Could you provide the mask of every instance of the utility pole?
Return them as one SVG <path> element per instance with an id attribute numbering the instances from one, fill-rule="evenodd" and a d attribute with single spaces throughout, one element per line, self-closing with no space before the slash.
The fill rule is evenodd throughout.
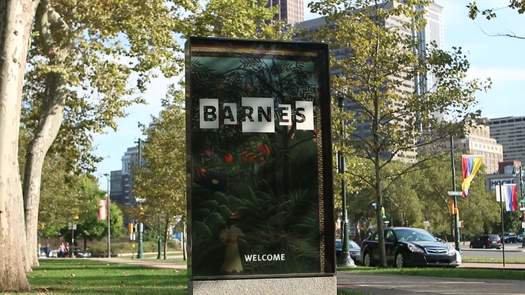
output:
<path id="1" fill-rule="evenodd" d="M 110 207 L 111 203 L 110 196 L 110 174 L 105 172 L 104 176 L 106 176 L 107 180 L 107 192 L 106 196 L 107 214 L 107 246 L 108 258 L 111 258 L 111 214 Z"/>
<path id="2" fill-rule="evenodd" d="M 499 192 L 499 199 L 501 218 L 501 232 L 502 252 L 502 258 L 503 266 L 504 268 L 506 263 L 505 258 L 505 250 L 504 231 L 504 216 L 503 199 L 502 186 L 504 186 L 500 183 L 498 186 Z"/>
<path id="3" fill-rule="evenodd" d="M 344 178 L 345 168 L 345 157 L 342 151 L 338 150 L 338 171 L 342 177 L 341 180 L 341 186 L 342 208 L 342 252 L 340 264 L 342 266 L 355 266 L 354 262 L 349 254 L 349 248 L 348 225 L 348 219 L 346 199 L 347 195 L 345 182 Z M 344 148 L 346 138 L 345 133 L 345 122 L 343 119 L 341 122 L 341 138 L 342 136 L 341 144 Z M 339 106 L 342 113 L 344 110 L 343 105 L 343 98 L 339 98 Z"/>
<path id="4" fill-rule="evenodd" d="M 460 243 L 459 220 L 459 211 L 457 208 L 458 202 L 458 198 L 455 194 L 453 197 L 453 202 L 454 206 L 453 215 L 454 238 L 455 247 L 456 251 L 460 252 Z M 452 191 L 455 192 L 456 190 L 456 177 L 454 147 L 454 142 L 453 135 L 450 135 L 450 149 L 451 161 L 452 183 Z"/>
<path id="5" fill-rule="evenodd" d="M 523 193 L 523 173 L 522 166 L 520 163 L 519 172 L 519 177 L 520 193 L 519 202 L 520 212 L 522 207 L 525 207 L 525 199 Z M 523 226 L 525 223 L 525 212 L 521 212 L 522 216 L 522 221 L 521 226 L 522 224 L 522 247 L 525 248 L 525 227 Z"/>
<path id="6" fill-rule="evenodd" d="M 138 231 L 138 241 L 137 258 L 139 259 L 143 259 L 144 255 L 143 238 L 143 223 L 139 220 L 137 225 Z M 137 142 L 138 146 L 138 166 L 141 167 L 142 165 L 142 140 L 139 138 Z"/>

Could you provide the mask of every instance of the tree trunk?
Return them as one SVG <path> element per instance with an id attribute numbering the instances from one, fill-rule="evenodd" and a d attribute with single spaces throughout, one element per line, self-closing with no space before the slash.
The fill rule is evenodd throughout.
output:
<path id="1" fill-rule="evenodd" d="M 377 206 L 376 207 L 376 215 L 378 235 L 378 240 L 380 253 L 380 265 L 383 267 L 387 267 L 386 251 L 385 242 L 384 227 L 384 223 L 382 215 L 382 200 L 381 175 L 379 166 L 379 162 L 376 162 L 375 166 L 375 182 L 376 202 Z"/>
<path id="2" fill-rule="evenodd" d="M 167 258 L 168 243 L 169 229 L 170 219 L 167 213 L 166 215 L 165 222 L 165 226 L 163 236 L 164 240 L 163 249 L 163 259 L 166 260 Z"/>
<path id="3" fill-rule="evenodd" d="M 64 83 L 63 78 L 61 73 L 51 72 L 47 74 L 45 84 L 45 99 L 40 110 L 40 115 L 37 128 L 34 133 L 34 136 L 27 151 L 23 183 L 23 189 L 27 245 L 28 257 L 32 266 L 38 266 L 38 257 L 35 250 L 38 244 L 37 239 L 38 216 L 41 190 L 42 171 L 46 154 L 57 136 L 63 120 L 63 116 L 65 100 Z M 50 64 L 55 65 L 60 65 L 66 56 L 66 49 L 62 49 L 58 47 L 53 47 L 53 41 L 49 33 L 52 23 L 57 23 L 56 17 L 49 17 L 50 9 L 48 1 L 43 1 L 37 12 L 37 26 L 40 32 L 40 47 L 56 53 L 50 57 Z"/>
<path id="4" fill-rule="evenodd" d="M 36 7 L 39 1 L 23 0 L 0 0 L 0 153 L 0 291 L 21 291 L 30 289 L 25 272 L 30 270 L 25 254 L 26 245 L 22 194 L 20 179 L 18 159 L 18 144 L 21 108 L 21 100 L 28 49 L 31 38 L 31 31 Z"/>
<path id="5" fill-rule="evenodd" d="M 61 90 L 63 83 L 60 74 L 50 73 L 46 79 L 46 101 L 42 107 L 40 118 L 35 136 L 31 142 L 26 155 L 26 161 L 23 186 L 27 247 L 30 261 L 32 266 L 38 266 L 38 257 L 35 250 L 37 246 L 37 237 L 38 217 L 41 187 L 42 171 L 45 157 L 48 151 L 58 134 L 61 125 L 63 121 L 63 115 L 65 99 L 65 94 Z"/>

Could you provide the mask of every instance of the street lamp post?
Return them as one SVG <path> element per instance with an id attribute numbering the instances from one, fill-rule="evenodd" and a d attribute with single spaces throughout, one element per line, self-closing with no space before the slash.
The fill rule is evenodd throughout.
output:
<path id="1" fill-rule="evenodd" d="M 457 208 L 458 202 L 457 194 L 452 197 L 454 198 L 453 201 L 454 206 L 453 215 L 454 237 L 455 249 L 460 252 L 460 245 L 459 218 L 459 212 Z M 450 135 L 450 147 L 451 161 L 452 183 L 452 191 L 456 191 L 456 176 L 455 165 L 454 144 L 454 140 L 452 135 Z"/>
<path id="2" fill-rule="evenodd" d="M 77 225 L 74 220 L 73 222 L 69 223 L 69 228 L 71 231 L 71 245 L 70 249 L 69 254 L 70 257 L 74 257 L 75 241 L 75 232 Z"/>
<path id="3" fill-rule="evenodd" d="M 138 242 L 137 253 L 137 258 L 139 259 L 143 259 L 144 255 L 143 236 L 143 223 L 139 220 L 137 224 L 138 237 L 137 242 Z M 142 165 L 142 140 L 139 138 L 136 143 L 138 144 L 138 164 L 140 168 Z"/>
<path id="4" fill-rule="evenodd" d="M 111 214 L 110 207 L 111 203 L 110 196 L 110 174 L 105 172 L 104 176 L 106 176 L 107 180 L 107 192 L 106 196 L 107 214 L 107 252 L 108 258 L 111 258 Z"/>
<path id="5" fill-rule="evenodd" d="M 499 191 L 499 200 L 501 219 L 501 232 L 502 252 L 502 262 L 504 268 L 506 263 L 505 250 L 504 231 L 504 214 L 503 201 L 504 203 L 502 189 L 502 184 L 500 183 L 497 188 Z"/>
<path id="6" fill-rule="evenodd" d="M 525 207 L 525 199 L 523 193 L 523 174 L 522 165 L 520 165 L 519 170 L 519 181 L 520 193 L 519 202 L 520 212 L 522 207 Z M 525 248 L 525 226 L 523 226 L 525 223 L 525 212 L 521 212 L 522 216 L 522 242 L 522 247 Z"/>
<path id="7" fill-rule="evenodd" d="M 345 168 L 345 158 L 343 153 L 340 149 L 337 154 L 338 160 L 338 171 L 342 177 L 341 178 L 341 186 L 342 208 L 342 251 L 340 264 L 343 266 L 356 266 L 349 253 L 348 221 L 347 206 L 346 199 L 347 195 L 345 182 L 344 178 Z M 342 141 L 341 146 L 344 146 L 345 136 L 345 122 L 343 119 L 341 122 L 341 133 Z M 343 98 L 340 98 L 339 103 L 340 110 L 343 112 L 344 111 L 343 104 Z"/>

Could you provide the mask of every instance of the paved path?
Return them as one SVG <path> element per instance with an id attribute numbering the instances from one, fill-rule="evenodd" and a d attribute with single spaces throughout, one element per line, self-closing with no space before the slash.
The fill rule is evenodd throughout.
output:
<path id="1" fill-rule="evenodd" d="M 347 272 L 340 272 L 338 275 L 338 288 L 346 288 L 359 291 L 364 295 L 442 295 L 476 295 L 480 294 L 487 295 L 521 295 L 525 294 L 525 281 L 505 280 L 469 279 L 447 278 L 424 277 L 391 275 L 370 275 Z"/>
<path id="2" fill-rule="evenodd" d="M 508 269 L 524 269 L 524 280 L 520 281 L 514 280 L 463 279 L 457 278 L 444 278 L 394 275 L 375 275 L 346 272 L 338 272 L 337 276 L 338 284 L 338 288 L 357 290 L 364 295 L 476 295 L 480 294 L 487 295 L 525 295 L 525 264 L 517 264 L 515 265 L 507 265 Z M 142 260 L 123 258 L 90 258 L 89 259 L 102 262 L 134 265 L 153 268 L 181 270 L 187 269 L 185 264 L 169 263 L 146 259 Z M 488 264 L 464 263 L 461 267 L 472 268 L 501 268 L 501 264 Z"/>
<path id="3" fill-rule="evenodd" d="M 137 265 L 146 267 L 168 269 L 187 269 L 185 264 L 165 262 L 161 260 L 141 259 L 143 260 L 120 257 L 116 257 L 111 259 L 105 258 L 89 258 L 89 259 L 97 261 L 113 263 L 127 264 L 132 265 Z M 501 269 L 505 268 L 501 265 L 503 264 L 496 263 L 463 263 L 460 268 L 478 268 Z M 525 264 L 506 264 L 505 269 L 525 270 Z M 525 271 L 524 276 L 525 278 Z"/>
<path id="4" fill-rule="evenodd" d="M 150 268 L 169 269 L 184 270 L 187 268 L 186 264 L 164 263 L 166 262 L 148 260 L 148 259 L 141 260 L 137 259 L 123 258 L 118 257 L 114 258 L 88 258 L 88 259 L 96 261 L 104 262 L 109 263 L 113 263 L 142 266 Z"/>
<path id="5" fill-rule="evenodd" d="M 525 264 L 506 264 L 504 268 L 501 263 L 462 263 L 460 267 L 461 268 L 476 268 L 495 269 L 499 269 L 520 270 L 524 270 L 524 281 L 525 279 Z M 524 293 L 525 295 L 525 291 L 524 289 Z"/>

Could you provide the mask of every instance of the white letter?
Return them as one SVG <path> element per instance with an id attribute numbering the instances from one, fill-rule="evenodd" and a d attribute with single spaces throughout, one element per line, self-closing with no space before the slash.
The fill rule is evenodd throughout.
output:
<path id="1" fill-rule="evenodd" d="M 281 126 L 290 126 L 292 125 L 291 114 L 291 105 L 287 104 L 280 104 L 278 105 L 281 110 L 281 118 L 279 124 Z"/>
<path id="2" fill-rule="evenodd" d="M 274 107 L 274 102 L 273 98 L 264 98 L 246 97 L 242 97 L 242 107 L 251 107 L 254 112 L 258 113 L 253 115 L 254 122 L 247 120 L 243 118 L 242 123 L 242 132 L 265 133 L 275 133 L 275 122 L 273 111 Z M 267 112 L 269 109 L 270 113 Z M 264 112 L 260 111 L 264 110 Z"/>
<path id="3" fill-rule="evenodd" d="M 314 130 L 314 121 L 313 102 L 309 101 L 297 101 L 295 102 L 296 112 L 296 129 L 299 130 Z M 302 117 L 304 118 L 299 118 Z"/>
<path id="4" fill-rule="evenodd" d="M 199 111 L 200 129 L 219 129 L 219 116 L 218 99 L 200 99 L 199 104 Z"/>
<path id="5" fill-rule="evenodd" d="M 224 124 L 227 125 L 233 125 L 237 124 L 237 104 L 233 103 L 225 103 L 223 104 Z"/>

